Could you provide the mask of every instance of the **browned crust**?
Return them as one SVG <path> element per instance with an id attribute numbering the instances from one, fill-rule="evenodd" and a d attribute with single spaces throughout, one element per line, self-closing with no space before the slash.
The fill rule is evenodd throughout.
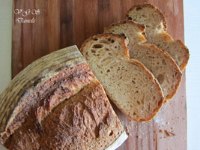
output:
<path id="1" fill-rule="evenodd" d="M 72 46 L 70 47 L 64 48 L 42 57 L 29 65 L 23 70 L 12 80 L 8 86 L 0 95 L 0 125 L 0 132 L 2 132 L 5 130 L 6 126 L 9 122 L 10 118 L 14 117 L 13 116 L 12 114 L 14 109 L 18 104 L 19 99 L 23 94 L 24 93 L 23 89 L 26 88 L 31 87 L 33 83 L 32 81 L 36 80 L 36 79 L 45 77 L 46 72 L 50 69 L 53 71 L 59 68 L 66 66 L 73 66 L 80 63 L 85 63 L 85 61 L 76 46 Z"/>
<path id="2" fill-rule="evenodd" d="M 9 148 L 13 149 L 17 148 L 20 140 L 24 142 L 24 145 L 20 145 L 22 149 L 27 149 L 28 146 L 32 147 L 34 143 L 34 147 L 37 144 L 37 146 L 41 148 L 53 149 L 57 148 L 59 149 L 62 147 L 72 149 L 82 148 L 81 146 L 83 145 L 87 147 L 94 146 L 98 149 L 102 146 L 107 147 L 117 139 L 124 129 L 123 128 L 118 118 L 114 112 L 111 106 L 104 90 L 98 80 L 94 80 L 78 93 L 72 97 L 68 100 L 61 103 L 52 111 L 50 115 L 41 122 L 42 131 L 39 131 L 34 125 L 35 120 L 29 120 L 30 124 L 23 127 L 19 130 L 8 140 L 7 140 L 5 145 Z M 59 139 L 58 136 L 61 130 L 65 135 L 71 135 L 64 138 Z M 32 136 L 29 136 L 31 134 L 26 131 L 30 129 L 33 132 Z M 108 135 L 111 130 L 112 136 Z M 24 136 L 28 136 L 29 138 L 24 138 Z M 88 124 L 84 124 L 86 120 Z M 82 112 L 88 112 L 86 113 L 80 113 Z M 65 115 L 69 113 L 71 115 Z M 20 138 L 19 141 L 16 138 Z M 66 147 L 66 145 L 69 146 L 71 147 Z M 90 141 L 89 143 L 87 139 Z"/>
<path id="3" fill-rule="evenodd" d="M 181 40 L 176 40 L 176 42 L 178 42 L 185 53 L 184 52 L 185 56 L 184 54 L 184 59 L 182 60 L 184 60 L 180 66 L 181 71 L 184 71 L 189 60 L 190 55 L 189 52 L 188 48 L 185 46 Z"/>
<path id="4" fill-rule="evenodd" d="M 98 39 L 99 38 L 103 38 L 101 37 L 108 38 L 114 38 L 120 41 L 121 41 L 121 46 L 123 47 L 124 51 L 124 55 L 129 57 L 129 51 L 125 43 L 125 37 L 120 35 L 109 33 L 102 33 L 104 34 L 99 34 L 92 36 L 85 40 L 81 46 L 80 50 L 83 54 L 84 48 L 85 47 L 87 43 L 96 38 Z"/>
<path id="5" fill-rule="evenodd" d="M 145 45 L 149 45 L 150 48 L 156 51 L 160 51 L 162 52 L 164 57 L 166 57 L 164 58 L 169 60 L 172 65 L 176 70 L 177 74 L 178 73 L 177 77 L 178 75 L 177 81 L 178 81 L 175 86 L 175 89 L 169 92 L 169 94 L 165 97 L 165 101 L 163 102 L 165 102 L 171 99 L 175 94 L 180 84 L 182 76 L 182 73 L 180 69 L 173 58 L 165 51 L 157 47 L 156 45 L 152 44 L 143 44 Z"/>
<path id="6" fill-rule="evenodd" d="M 135 28 L 135 26 L 139 28 L 138 29 L 142 32 L 144 32 L 145 28 L 145 26 L 141 24 L 135 22 L 131 20 L 123 20 L 125 21 L 121 21 L 117 23 L 114 23 L 106 27 L 104 27 L 104 31 L 108 30 L 114 26 L 115 26 L 123 24 L 130 24 L 134 26 Z"/>
<path id="7" fill-rule="evenodd" d="M 13 114 L 13 119 L 7 124 L 6 129 L 2 135 L 8 132 L 7 136 L 8 136 L 13 133 L 24 124 L 29 117 L 30 117 L 37 120 L 37 122 L 41 122 L 45 117 L 49 115 L 49 113 L 61 103 L 67 99 L 68 98 L 76 94 L 83 88 L 91 82 L 96 79 L 89 67 L 86 63 L 82 63 L 69 68 L 65 67 L 61 70 L 59 70 L 59 73 L 50 78 L 45 81 L 41 81 L 34 86 L 25 88 L 24 91 L 26 91 L 25 93 L 25 97 L 22 96 L 19 100 L 18 104 L 13 111 L 12 116 Z M 60 86 L 58 86 L 62 84 L 68 85 L 64 87 Z M 65 99 L 60 98 L 59 96 L 65 97 Z M 55 86 L 55 88 L 52 92 L 53 86 Z M 4 139 L 8 137 L 4 136 Z M 56 102 L 54 99 L 57 98 Z M 52 100 L 51 97 L 54 97 Z M 0 138 L 3 137 L 3 136 L 0 136 Z M 35 90 L 32 92 L 30 91 Z M 42 95 L 45 94 L 46 92 L 46 95 Z"/>
<path id="8" fill-rule="evenodd" d="M 129 13 L 137 7 L 142 7 L 140 8 L 144 7 L 148 7 L 154 9 L 155 11 L 156 12 L 160 15 L 163 21 L 163 24 L 165 28 L 164 27 L 165 32 L 167 29 L 167 25 L 166 20 L 163 14 L 162 12 L 161 14 L 161 12 L 158 8 L 153 5 L 149 3 L 144 4 L 134 5 L 133 7 L 129 9 L 126 16 L 127 16 L 127 18 L 131 17 L 129 15 Z"/>

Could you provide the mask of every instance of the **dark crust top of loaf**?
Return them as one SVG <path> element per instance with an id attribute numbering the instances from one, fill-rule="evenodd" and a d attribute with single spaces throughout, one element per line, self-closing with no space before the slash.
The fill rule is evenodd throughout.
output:
<path id="1" fill-rule="evenodd" d="M 53 74 L 60 69 L 60 68 L 73 66 L 82 63 L 86 63 L 86 61 L 85 60 L 76 46 L 72 46 L 59 50 L 51 53 L 45 56 L 44 56 L 30 64 L 17 75 L 12 80 L 9 84 L 7 88 L 1 93 L 0 94 L 0 125 L 0 132 L 6 131 L 5 130 L 11 120 L 15 117 L 13 113 L 14 108 L 17 106 L 20 98 L 24 93 L 24 89 L 26 89 L 36 84 L 38 84 L 34 81 L 40 79 L 45 79 L 49 78 L 49 74 Z"/>
<path id="2" fill-rule="evenodd" d="M 16 131 L 11 137 L 7 140 L 5 145 L 10 149 L 27 149 L 31 147 L 35 149 L 70 149 L 68 150 L 75 149 L 100 150 L 104 149 L 114 142 L 115 139 L 123 132 L 123 128 L 119 120 L 114 112 L 102 87 L 97 80 L 92 82 L 88 85 L 83 88 L 80 92 L 59 104 L 39 125 L 35 120 L 30 120 Z"/>
<path id="3" fill-rule="evenodd" d="M 163 14 L 162 12 L 161 14 L 161 12 L 158 8 L 153 5 L 149 3 L 145 3 L 147 4 L 141 4 L 135 5 L 131 8 L 128 10 L 127 15 L 126 15 L 129 20 L 129 14 L 128 16 L 129 12 L 130 12 L 136 8 L 141 8 L 146 7 L 154 9 L 155 11 L 156 12 L 161 16 L 164 27 L 165 32 L 167 29 L 167 25 L 166 20 Z"/>
<path id="4" fill-rule="evenodd" d="M 72 96 L 78 92 L 85 86 L 91 82 L 92 80 L 96 80 L 95 76 L 94 75 L 87 64 L 83 63 L 84 64 L 79 64 L 69 68 L 65 67 L 58 71 L 58 74 L 55 75 L 48 79 L 44 81 L 40 80 L 35 80 L 36 85 L 26 89 L 24 94 L 20 99 L 17 106 L 15 108 L 13 112 L 14 117 L 12 121 L 7 127 L 5 131 L 1 133 L 1 137 L 4 141 L 11 135 L 19 128 L 30 118 L 37 120 L 36 122 L 40 123 L 46 116 L 48 116 L 52 109 L 56 107 L 63 101 L 67 99 Z"/>

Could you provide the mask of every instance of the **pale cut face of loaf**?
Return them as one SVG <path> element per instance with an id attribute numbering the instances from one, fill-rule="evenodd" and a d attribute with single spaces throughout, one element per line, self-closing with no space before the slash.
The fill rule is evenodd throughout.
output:
<path id="1" fill-rule="evenodd" d="M 161 89 L 157 81 L 147 68 L 142 64 L 136 60 L 129 60 L 127 56 L 123 54 L 128 52 L 128 50 L 125 44 L 125 39 L 121 36 L 110 34 L 102 34 L 91 37 L 84 42 L 81 48 L 81 52 L 85 57 L 91 68 L 95 74 L 102 84 L 106 92 L 109 97 L 118 108 L 131 119 L 137 121 L 144 121 L 152 119 L 155 114 L 157 113 L 163 102 L 163 97 Z"/>
<path id="2" fill-rule="evenodd" d="M 189 58 L 189 51 L 185 45 L 179 40 L 174 40 L 167 32 L 166 26 L 166 22 L 163 14 L 155 7 L 150 4 L 145 4 L 143 5 L 138 5 L 134 6 L 128 11 L 127 15 L 128 19 L 145 26 L 145 32 L 148 42 L 152 43 L 154 44 L 168 53 L 169 53 L 178 65 L 182 71 L 184 70 L 186 65 L 187 65 Z"/>
<path id="3" fill-rule="evenodd" d="M 74 46 L 73 46 L 52 53 L 35 61 L 14 78 L 8 87 L 0 96 L 0 116 L 1 120 L 0 142 L 5 145 L 8 149 L 18 149 L 22 150 L 37 149 L 50 150 L 48 149 L 58 150 L 73 150 L 77 149 L 86 150 L 104 150 L 112 144 L 120 137 L 122 133 L 125 134 L 121 123 L 113 110 L 104 90 L 102 86 L 96 78 L 78 49 Z"/>
<path id="4" fill-rule="evenodd" d="M 155 45 L 146 43 L 146 39 L 144 35 L 143 36 L 144 29 L 142 28 L 137 24 L 131 21 L 125 21 L 125 22 L 114 24 L 109 27 L 105 28 L 104 32 L 109 33 L 117 34 L 121 34 L 125 35 L 128 39 L 129 43 L 128 44 L 130 58 L 136 59 L 143 63 L 153 74 L 156 78 L 160 84 L 164 95 L 165 96 L 165 100 L 172 98 L 172 97 L 175 93 L 180 83 L 182 74 L 179 68 L 175 62 L 169 54 L 158 48 Z"/>

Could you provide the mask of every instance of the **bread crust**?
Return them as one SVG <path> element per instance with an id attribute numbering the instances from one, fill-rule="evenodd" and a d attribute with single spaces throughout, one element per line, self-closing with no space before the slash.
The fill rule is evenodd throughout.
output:
<path id="1" fill-rule="evenodd" d="M 39 79 L 45 79 L 49 78 L 49 74 L 47 77 L 46 74 L 48 71 L 52 76 L 55 72 L 55 70 L 64 67 L 68 66 L 68 67 L 76 65 L 81 63 L 85 63 L 86 62 L 80 52 L 78 51 L 76 46 L 70 46 L 72 47 L 65 48 L 43 57 L 34 62 L 29 65 L 22 71 L 12 80 L 8 86 L 0 95 L 0 121 L 1 119 L 0 126 L 0 132 L 1 132 L 5 131 L 6 127 L 9 123 L 9 120 L 12 120 L 15 116 L 13 113 L 14 108 L 18 105 L 19 99 L 24 93 L 23 88 L 27 88 L 32 86 L 37 83 L 35 81 Z M 48 70 L 51 68 L 51 71 Z"/>
<path id="2" fill-rule="evenodd" d="M 166 20 L 163 14 L 162 12 L 161 14 L 161 12 L 158 8 L 153 5 L 149 3 L 145 3 L 147 4 L 143 4 L 135 5 L 131 8 L 129 9 L 126 16 L 127 16 L 128 20 L 130 20 L 129 15 L 130 12 L 135 9 L 139 7 L 142 7 L 140 8 L 144 7 L 148 7 L 153 9 L 161 16 L 164 27 L 165 32 L 167 29 L 167 25 Z"/>
<path id="3" fill-rule="evenodd" d="M 178 42 L 182 48 L 183 49 L 186 51 L 185 58 L 181 65 L 180 64 L 180 68 L 183 72 L 184 71 L 188 63 L 190 55 L 189 50 L 183 43 L 181 40 L 176 40 L 176 42 Z"/>
<path id="4" fill-rule="evenodd" d="M 90 150 L 94 148 L 98 150 L 103 149 L 107 147 L 114 142 L 115 139 L 118 138 L 123 131 L 123 128 L 119 120 L 113 110 L 107 98 L 103 88 L 97 80 L 93 81 L 85 87 L 77 94 L 65 101 L 59 104 L 40 124 L 42 130 L 39 130 L 30 124 L 30 125 L 25 124 L 25 125 L 17 130 L 7 141 L 5 145 L 9 148 L 12 149 L 18 148 L 22 149 L 26 149 L 30 147 L 39 146 L 40 148 L 53 149 L 77 149 L 84 148 Z M 31 134 L 26 131 L 30 128 L 32 132 Z M 23 146 L 19 141 L 24 141 Z M 31 135 L 30 139 L 25 137 Z"/>

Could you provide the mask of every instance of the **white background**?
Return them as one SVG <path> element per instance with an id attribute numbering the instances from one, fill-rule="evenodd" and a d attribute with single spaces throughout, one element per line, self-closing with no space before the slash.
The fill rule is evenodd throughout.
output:
<path id="1" fill-rule="evenodd" d="M 187 82 L 186 86 L 187 90 L 187 101 L 188 123 L 188 150 L 200 150 L 200 87 L 200 30 L 200 0 L 184 0 L 185 32 L 185 42 L 188 47 L 190 51 L 190 58 L 189 63 L 187 67 L 186 74 Z M 11 71 L 11 26 L 12 4 L 12 0 L 0 0 L 0 91 L 5 87 L 10 79 Z"/>
<path id="2" fill-rule="evenodd" d="M 188 150 L 200 150 L 200 1 L 198 0 L 184 0 L 184 12 L 185 38 L 185 42 L 188 47 L 190 51 L 190 58 L 189 63 L 187 67 L 186 74 L 187 103 L 187 107 L 188 117 L 187 116 L 188 124 Z"/>

